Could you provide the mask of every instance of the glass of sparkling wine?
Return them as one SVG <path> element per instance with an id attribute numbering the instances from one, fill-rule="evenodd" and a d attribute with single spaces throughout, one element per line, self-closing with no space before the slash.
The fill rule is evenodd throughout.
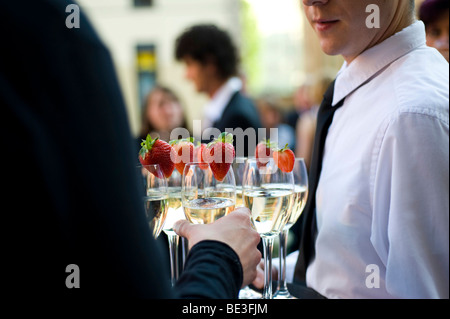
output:
<path id="1" fill-rule="evenodd" d="M 256 159 L 248 159 L 244 172 L 243 187 L 243 198 L 246 207 L 250 209 L 255 227 L 263 240 L 264 252 L 264 280 L 263 299 L 273 299 L 272 286 L 272 255 L 274 239 L 283 229 L 287 222 L 293 201 L 294 182 L 293 173 L 286 173 L 280 170 L 272 159 L 264 166 L 258 167 Z"/>
<path id="2" fill-rule="evenodd" d="M 243 157 L 237 157 L 232 164 L 231 168 L 232 167 L 235 178 L 236 184 L 236 207 L 240 207 L 245 206 L 243 202 L 242 193 L 242 182 L 244 174 L 245 165 L 247 160 L 247 158 Z"/>
<path id="3" fill-rule="evenodd" d="M 236 201 L 236 185 L 233 170 L 229 170 L 223 181 L 218 181 L 214 176 L 208 164 L 202 163 L 190 163 L 185 166 L 182 184 L 182 206 L 186 217 L 192 224 L 207 224 L 212 223 L 231 212 L 235 209 Z"/>
<path id="4" fill-rule="evenodd" d="M 146 165 L 144 166 L 140 165 L 137 167 L 144 191 L 144 196 L 143 200 L 146 214 L 146 217 L 155 239 L 159 236 L 164 225 L 168 210 L 168 189 L 167 182 L 159 166 L 160 165 Z"/>
<path id="5" fill-rule="evenodd" d="M 302 213 L 305 206 L 308 195 L 308 175 L 304 159 L 300 158 L 296 158 L 295 160 L 293 172 L 294 180 L 294 195 L 292 209 L 288 220 L 285 226 L 279 235 L 280 249 L 280 256 L 279 260 L 280 264 L 279 268 L 280 270 L 280 279 L 278 282 L 278 289 L 274 296 L 274 299 L 297 299 L 288 292 L 286 280 L 286 255 L 288 234 L 290 229 L 297 221 Z"/>
<path id="6" fill-rule="evenodd" d="M 236 207 L 243 206 L 245 207 L 242 196 L 242 182 L 243 180 L 245 167 L 247 159 L 246 157 L 236 157 L 232 165 L 232 168 L 235 176 L 236 184 Z M 248 286 L 247 286 L 240 290 L 239 295 L 239 299 L 261 299 L 261 294 L 253 290 Z"/>
<path id="7" fill-rule="evenodd" d="M 175 169 L 172 174 L 167 180 L 168 186 L 168 213 L 162 230 L 165 232 L 168 238 L 171 269 L 171 280 L 172 286 L 174 286 L 179 276 L 179 253 L 178 249 L 179 243 L 179 236 L 174 232 L 173 227 L 176 222 L 185 218 L 181 202 L 181 197 L 182 175 Z"/>

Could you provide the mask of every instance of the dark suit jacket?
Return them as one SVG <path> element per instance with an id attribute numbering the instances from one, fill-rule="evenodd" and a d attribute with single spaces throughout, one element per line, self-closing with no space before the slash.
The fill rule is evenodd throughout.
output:
<path id="1" fill-rule="evenodd" d="M 255 147 L 258 142 L 258 128 L 262 127 L 258 111 L 252 101 L 239 92 L 236 92 L 232 97 L 225 109 L 220 119 L 213 124 L 213 126 L 221 131 L 221 132 L 233 130 L 240 128 L 244 131 L 250 128 L 254 129 L 256 141 L 249 141 L 248 137 L 244 137 L 244 149 L 240 150 L 238 146 L 236 149 L 236 156 L 250 156 L 254 154 Z M 235 147 L 240 137 L 239 135 L 235 135 Z"/>
<path id="2" fill-rule="evenodd" d="M 1 1 L 0 6 L 0 31 L 3 44 L 0 61 L 0 121 L 2 202 L 2 289 L 12 296 L 37 298 L 46 296 L 83 295 L 98 297 L 122 295 L 154 298 L 188 297 L 209 298 L 234 298 L 243 280 L 238 256 L 228 246 L 215 242 L 202 242 L 191 254 L 175 294 L 169 287 L 169 268 L 147 224 L 135 167 L 137 154 L 128 123 L 125 107 L 110 55 L 82 13 L 79 29 L 68 29 L 65 23 L 68 0 L 25 0 L 21 1 Z M 66 266 L 76 264 L 80 271 L 80 289 L 66 288 Z"/>

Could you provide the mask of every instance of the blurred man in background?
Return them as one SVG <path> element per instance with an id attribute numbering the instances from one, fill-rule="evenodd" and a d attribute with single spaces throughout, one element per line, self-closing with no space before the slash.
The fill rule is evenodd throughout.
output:
<path id="1" fill-rule="evenodd" d="M 250 127 L 257 133 L 258 128 L 262 127 L 257 110 L 252 101 L 243 95 L 241 91 L 243 84 L 238 76 L 239 54 L 229 34 L 213 25 L 196 25 L 186 30 L 176 41 L 176 59 L 185 63 L 187 79 L 193 82 L 198 92 L 207 94 L 210 99 L 204 110 L 204 117 L 202 121 L 202 140 L 209 142 L 211 134 L 203 134 L 203 130 L 213 127 L 223 132 L 227 129 L 240 128 L 244 131 Z M 237 149 L 237 156 L 246 156 L 253 153 L 248 148 L 248 143 L 245 143 L 244 151 Z"/>

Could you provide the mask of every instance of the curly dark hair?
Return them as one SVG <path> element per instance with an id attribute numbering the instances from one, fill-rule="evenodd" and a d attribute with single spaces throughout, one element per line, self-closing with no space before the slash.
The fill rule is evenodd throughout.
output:
<path id="1" fill-rule="evenodd" d="M 227 79 L 232 76 L 237 75 L 238 71 L 239 58 L 237 50 L 229 34 L 225 31 L 220 29 L 214 25 L 198 25 L 188 28 L 176 41 L 176 46 L 175 55 L 177 60 L 180 61 L 188 57 L 194 59 L 204 65 L 210 62 L 215 64 L 222 79 Z"/>
<path id="2" fill-rule="evenodd" d="M 441 14 L 445 13 L 445 10 L 449 10 L 450 6 L 449 4 L 449 0 L 427 0 L 422 3 L 420 8 L 419 11 L 419 19 L 421 20 L 427 25 L 438 19 Z"/>

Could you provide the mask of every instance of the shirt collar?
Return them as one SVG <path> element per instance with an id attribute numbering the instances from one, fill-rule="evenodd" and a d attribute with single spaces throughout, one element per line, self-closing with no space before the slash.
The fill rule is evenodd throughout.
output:
<path id="1" fill-rule="evenodd" d="M 426 44 L 425 26 L 422 21 L 417 21 L 379 44 L 367 50 L 360 55 L 348 65 L 346 62 L 338 73 L 336 80 L 333 101 L 333 107 L 337 104 L 351 93 L 370 80 L 381 71 L 393 62 L 415 49 Z"/>
<path id="2" fill-rule="evenodd" d="M 242 81 L 237 77 L 232 77 L 219 89 L 210 101 L 206 106 L 204 115 L 212 124 L 219 119 L 232 97 L 235 93 L 241 90 L 242 86 Z"/>

